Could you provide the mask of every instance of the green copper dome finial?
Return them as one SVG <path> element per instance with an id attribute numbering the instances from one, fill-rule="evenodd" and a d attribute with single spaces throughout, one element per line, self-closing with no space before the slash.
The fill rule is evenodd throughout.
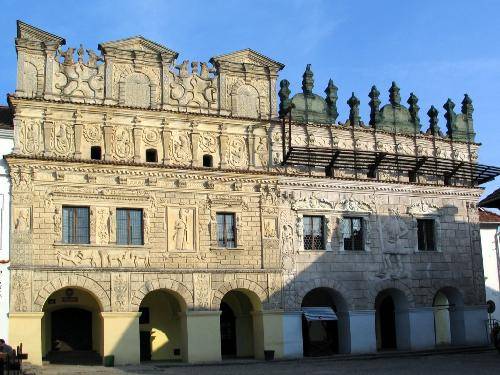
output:
<path id="1" fill-rule="evenodd" d="M 338 89 L 334 84 L 331 78 L 328 83 L 328 85 L 324 92 L 326 93 L 326 98 L 325 100 L 327 104 L 330 117 L 332 118 L 333 122 L 335 122 L 338 116 L 338 113 L 336 104 L 338 97 L 337 93 Z"/>
<path id="2" fill-rule="evenodd" d="M 389 90 L 388 90 L 390 95 L 389 98 L 390 103 L 394 106 L 396 105 L 400 105 L 401 98 L 400 95 L 400 90 L 395 81 L 393 81 Z"/>
<path id="3" fill-rule="evenodd" d="M 359 99 L 355 96 L 354 92 L 352 92 L 352 94 L 347 103 L 350 107 L 349 120 L 351 126 L 355 126 L 360 125 L 359 105 L 360 103 Z"/>
<path id="4" fill-rule="evenodd" d="M 454 112 L 455 104 L 449 97 L 446 102 L 443 106 L 446 112 L 444 116 L 446 118 L 446 122 L 447 134 L 449 137 L 453 137 L 455 121 L 456 117 L 456 113 Z"/>
<path id="5" fill-rule="evenodd" d="M 314 82 L 313 73 L 311 70 L 311 64 L 307 64 L 306 69 L 303 75 L 302 86 L 303 93 L 307 96 L 308 96 L 312 95 L 312 91 L 314 86 Z"/>
<path id="6" fill-rule="evenodd" d="M 370 120 L 369 124 L 373 127 L 376 127 L 376 123 L 378 122 L 379 114 L 379 109 L 381 102 L 379 99 L 380 92 L 378 90 L 375 85 L 373 85 L 368 95 L 370 98 L 369 104 L 370 108 Z"/>

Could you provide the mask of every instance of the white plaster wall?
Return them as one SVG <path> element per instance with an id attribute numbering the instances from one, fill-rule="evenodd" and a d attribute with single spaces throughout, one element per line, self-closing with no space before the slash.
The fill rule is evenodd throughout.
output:
<path id="1" fill-rule="evenodd" d="M 464 308 L 465 337 L 467 345 L 487 345 L 489 342 L 486 323 L 487 321 L 487 315 L 486 306 L 468 306 Z"/>
<path id="2" fill-rule="evenodd" d="M 431 307 L 424 307 L 420 308 L 414 308 L 409 310 L 409 315 L 411 338 L 411 350 L 417 350 L 432 349 L 435 345 L 434 320 L 434 309 Z"/>
<path id="3" fill-rule="evenodd" d="M 302 314 L 299 312 L 284 312 L 283 315 L 283 356 L 286 358 L 301 358 L 303 355 L 302 323 Z"/>
<path id="4" fill-rule="evenodd" d="M 482 223 L 480 231 L 484 272 L 486 293 L 486 300 L 491 300 L 495 302 L 496 306 L 496 311 L 492 314 L 492 318 L 500 320 L 500 284 L 498 276 L 498 267 L 499 267 L 495 242 L 495 235 L 500 229 L 500 225 Z"/>
<path id="5" fill-rule="evenodd" d="M 376 352 L 376 341 L 375 318 L 375 310 L 369 310 L 365 311 L 349 311 L 350 327 L 350 332 L 351 336 L 350 339 L 351 353 L 367 353 Z"/>
<path id="6" fill-rule="evenodd" d="M 0 161 L 0 260 L 5 260 L 9 259 L 9 230 L 10 208 L 10 184 L 8 176 L 7 166 L 3 157 Z M 4 338 L 8 338 L 8 322 L 9 300 L 9 281 L 8 264 L 0 264 L 0 337 Z M 10 153 L 13 147 L 12 131 L 0 129 L 0 150 L 1 156 Z"/>

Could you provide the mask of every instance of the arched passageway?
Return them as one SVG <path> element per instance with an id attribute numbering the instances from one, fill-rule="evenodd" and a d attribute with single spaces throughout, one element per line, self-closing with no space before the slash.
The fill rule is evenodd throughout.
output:
<path id="1" fill-rule="evenodd" d="M 304 297 L 301 305 L 304 313 L 302 320 L 302 332 L 304 356 L 322 356 L 350 352 L 350 335 L 348 309 L 347 303 L 340 293 L 330 288 L 320 287 L 309 291 Z"/>
<path id="2" fill-rule="evenodd" d="M 465 332 L 463 312 L 463 298 L 461 294 L 457 289 L 451 287 L 447 287 L 439 290 L 434 297 L 433 303 L 434 313 L 435 340 L 436 346 L 460 345 L 460 344 L 464 343 L 465 337 L 464 339 Z"/>
<path id="3" fill-rule="evenodd" d="M 375 301 L 376 319 L 376 332 L 377 350 L 406 350 L 410 349 L 410 329 L 408 309 L 408 302 L 404 293 L 398 289 L 386 289 L 378 294 Z"/>
<path id="4" fill-rule="evenodd" d="M 156 290 L 147 294 L 143 299 L 138 310 L 142 313 L 139 320 L 140 357 L 141 361 L 158 360 L 187 360 L 187 337 L 185 319 L 182 313 L 186 312 L 186 303 L 178 294 L 168 290 Z"/>
<path id="5" fill-rule="evenodd" d="M 221 350 L 222 358 L 262 358 L 263 354 L 263 327 L 261 311 L 261 302 L 255 293 L 247 290 L 237 289 L 227 292 L 222 299 L 220 306 L 221 313 L 220 320 Z"/>
<path id="6" fill-rule="evenodd" d="M 48 298 L 43 307 L 42 330 L 42 354 L 45 359 L 52 363 L 77 364 L 83 365 L 100 364 L 103 352 L 103 325 L 101 315 L 102 308 L 96 298 L 88 291 L 78 288 L 72 288 L 68 287 L 55 292 Z"/>

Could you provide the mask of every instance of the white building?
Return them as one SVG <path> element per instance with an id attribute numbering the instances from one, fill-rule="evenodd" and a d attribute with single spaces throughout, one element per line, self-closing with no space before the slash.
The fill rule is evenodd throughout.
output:
<path id="1" fill-rule="evenodd" d="M 479 209 L 481 243 L 485 281 L 486 301 L 492 301 L 496 306 L 495 312 L 490 317 L 500 321 L 500 215 L 487 210 L 483 208 Z"/>
<path id="2" fill-rule="evenodd" d="M 9 296 L 9 275 L 8 271 L 9 249 L 10 193 L 10 181 L 6 163 L 4 159 L 0 159 L 0 337 L 4 338 L 8 337 L 8 326 Z M 13 130 L 9 108 L 0 106 L 0 152 L 2 156 L 10 153 L 13 147 Z"/>

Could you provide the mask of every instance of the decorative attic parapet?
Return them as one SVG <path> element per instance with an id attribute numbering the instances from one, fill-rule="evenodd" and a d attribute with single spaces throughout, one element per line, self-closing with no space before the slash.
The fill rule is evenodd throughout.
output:
<path id="1" fill-rule="evenodd" d="M 410 135 L 422 134 L 419 112 L 418 97 L 412 92 L 407 100 L 408 108 L 401 104 L 400 88 L 393 81 L 389 90 L 389 103 L 380 108 L 381 103 L 379 90 L 373 85 L 369 93 L 370 119 L 366 126 L 359 116 L 359 100 L 353 92 L 347 103 L 350 109 L 348 120 L 343 124 L 339 123 L 339 125 L 368 127 L 386 132 Z M 299 123 L 335 124 L 338 116 L 336 104 L 338 98 L 337 89 L 331 79 L 325 92 L 328 96 L 324 99 L 313 93 L 314 79 L 310 64 L 308 64 L 303 76 L 302 87 L 302 92 L 295 95 L 290 99 L 289 81 L 281 80 L 279 94 L 280 100 L 279 115 L 282 119 L 289 115 L 292 121 Z M 460 115 L 454 112 L 455 105 L 449 98 L 444 106 L 447 131 L 446 136 L 454 141 L 475 142 L 475 135 L 472 116 L 473 110 L 472 102 L 469 96 L 465 94 Z M 430 119 L 430 127 L 424 134 L 445 138 L 438 126 L 438 112 L 433 105 L 427 113 Z"/>
<path id="2" fill-rule="evenodd" d="M 66 43 L 64 39 L 18 21 L 18 34 L 16 40 L 18 55 L 18 73 L 16 97 L 59 101 L 123 106 L 128 107 L 196 113 L 218 114 L 256 119 L 269 119 L 276 116 L 277 101 L 276 84 L 278 72 L 285 66 L 252 50 L 248 49 L 214 57 L 210 61 L 214 67 L 205 62 L 183 60 L 176 64 L 178 53 L 164 46 L 140 36 L 102 43 L 98 47 L 101 55 L 90 49 L 69 47 L 65 51 L 60 47 Z"/>

